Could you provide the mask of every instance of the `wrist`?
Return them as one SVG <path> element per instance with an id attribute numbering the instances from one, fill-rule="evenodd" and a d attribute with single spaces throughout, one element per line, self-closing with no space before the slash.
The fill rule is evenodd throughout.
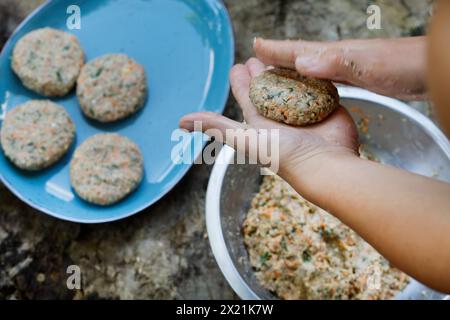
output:
<path id="1" fill-rule="evenodd" d="M 293 160 L 285 167 L 280 167 L 280 176 L 299 192 L 303 196 L 314 202 L 314 199 L 324 195 L 330 180 L 335 178 L 339 175 L 347 175 L 352 163 L 363 161 L 354 150 L 342 147 L 330 147 L 330 148 L 319 150 L 313 153 L 302 156 Z"/>

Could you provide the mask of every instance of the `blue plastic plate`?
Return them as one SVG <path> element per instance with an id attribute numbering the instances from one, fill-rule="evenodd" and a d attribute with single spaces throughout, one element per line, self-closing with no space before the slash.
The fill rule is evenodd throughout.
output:
<path id="1" fill-rule="evenodd" d="M 148 79 L 149 95 L 146 106 L 138 114 L 121 122 L 105 125 L 89 121 L 82 115 L 74 92 L 64 98 L 52 100 L 66 107 L 77 127 L 77 139 L 69 153 L 57 164 L 42 172 L 28 173 L 15 168 L 0 151 L 0 178 L 9 189 L 30 206 L 55 217 L 76 222 L 95 223 L 111 221 L 127 217 L 144 209 L 154 203 L 170 190 L 187 172 L 192 163 L 177 163 L 172 160 L 172 150 L 178 150 L 179 157 L 192 160 L 200 153 L 204 143 L 203 135 L 182 133 L 187 140 L 179 149 L 180 141 L 172 141 L 172 135 L 178 127 L 179 119 L 185 114 L 196 111 L 207 111 L 222 112 L 229 92 L 228 74 L 233 62 L 234 48 L 232 28 L 228 14 L 222 2 L 218 0 L 59 0 L 48 2 L 32 14 L 18 29 L 5 46 L 0 56 L 0 102 L 2 106 L 2 115 L 25 101 L 42 98 L 23 87 L 20 81 L 13 73 L 10 67 L 10 59 L 13 48 L 18 39 L 32 30 L 47 26 L 73 33 L 79 38 L 88 60 L 109 53 L 125 53 L 146 67 Z M 102 132 L 116 132 L 132 139 L 141 148 L 145 161 L 145 176 L 138 190 L 118 204 L 108 207 L 102 207 L 89 204 L 78 198 L 71 188 L 69 174 L 69 163 L 75 147 L 92 135 Z M 68 17 L 67 7 L 74 4 L 81 8 L 81 30 L 68 30 L 66 22 Z"/>

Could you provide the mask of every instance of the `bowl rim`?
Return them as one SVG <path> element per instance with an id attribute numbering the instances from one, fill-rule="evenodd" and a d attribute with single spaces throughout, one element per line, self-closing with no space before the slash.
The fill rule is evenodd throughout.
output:
<path id="1" fill-rule="evenodd" d="M 235 150 L 229 146 L 225 145 L 220 152 L 215 162 L 208 184 L 205 204 L 206 222 L 207 232 L 210 246 L 216 261 L 222 273 L 231 287 L 240 298 L 246 300 L 262 300 L 247 284 L 241 276 L 234 264 L 226 246 L 225 239 L 222 232 L 220 206 L 221 194 L 223 181 L 228 167 L 231 162 L 234 158 Z M 346 86 L 339 86 L 338 91 L 341 98 L 364 100 L 381 104 L 402 114 L 421 125 L 444 152 L 450 161 L 450 142 L 439 128 L 427 117 L 405 103 L 395 99 L 370 92 L 364 89 Z M 450 299 L 450 295 L 443 295 L 441 299 L 446 300 Z"/>

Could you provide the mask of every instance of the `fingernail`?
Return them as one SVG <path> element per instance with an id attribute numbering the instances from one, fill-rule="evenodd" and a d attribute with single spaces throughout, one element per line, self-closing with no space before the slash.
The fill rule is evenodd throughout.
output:
<path id="1" fill-rule="evenodd" d="M 179 125 L 180 129 L 190 132 L 192 132 L 194 129 L 194 122 L 186 119 L 183 119 L 180 123 Z"/>
<path id="2" fill-rule="evenodd" d="M 253 45 L 255 45 L 257 41 L 263 41 L 264 39 L 260 37 L 254 37 L 253 41 Z"/>

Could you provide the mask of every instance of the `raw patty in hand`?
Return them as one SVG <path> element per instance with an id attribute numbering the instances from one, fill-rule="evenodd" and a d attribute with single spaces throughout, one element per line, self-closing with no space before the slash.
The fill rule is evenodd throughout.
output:
<path id="1" fill-rule="evenodd" d="M 8 112 L 3 122 L 1 130 L 1 144 L 6 157 L 18 167 L 25 170 L 35 171 L 46 168 L 53 164 L 57 161 L 66 153 L 73 141 L 75 136 L 75 127 L 69 115 L 64 108 L 50 101 L 44 100 L 32 100 Z"/>
<path id="2" fill-rule="evenodd" d="M 44 28 L 35 30 L 27 34 L 18 41 L 14 48 L 12 58 L 12 69 L 21 80 L 24 86 L 44 96 L 52 97 L 66 95 L 74 86 L 84 63 L 84 53 L 77 39 L 74 35 L 50 28 Z"/>
<path id="3" fill-rule="evenodd" d="M 84 66 L 79 77 L 77 84 L 77 96 L 83 112 L 88 117 L 103 122 L 111 122 L 125 118 L 136 112 L 144 105 L 147 93 L 146 75 L 143 67 L 127 56 L 123 54 L 109 54 L 91 61 Z"/>
<path id="4" fill-rule="evenodd" d="M 336 88 L 330 81 L 317 79 L 304 76 L 295 71 L 287 69 L 276 68 L 266 71 L 252 80 L 250 90 L 250 98 L 253 103 L 261 114 L 267 118 L 291 125 L 302 126 L 316 123 L 322 121 L 330 115 L 339 105 L 339 96 Z"/>
<path id="5" fill-rule="evenodd" d="M 91 203 L 102 205 L 111 205 L 123 199 L 137 188 L 143 177 L 143 159 L 140 151 L 137 145 L 127 138 L 116 134 L 99 134 L 89 138 L 76 150 L 70 165 L 70 174 L 72 187 L 81 198 Z"/>

